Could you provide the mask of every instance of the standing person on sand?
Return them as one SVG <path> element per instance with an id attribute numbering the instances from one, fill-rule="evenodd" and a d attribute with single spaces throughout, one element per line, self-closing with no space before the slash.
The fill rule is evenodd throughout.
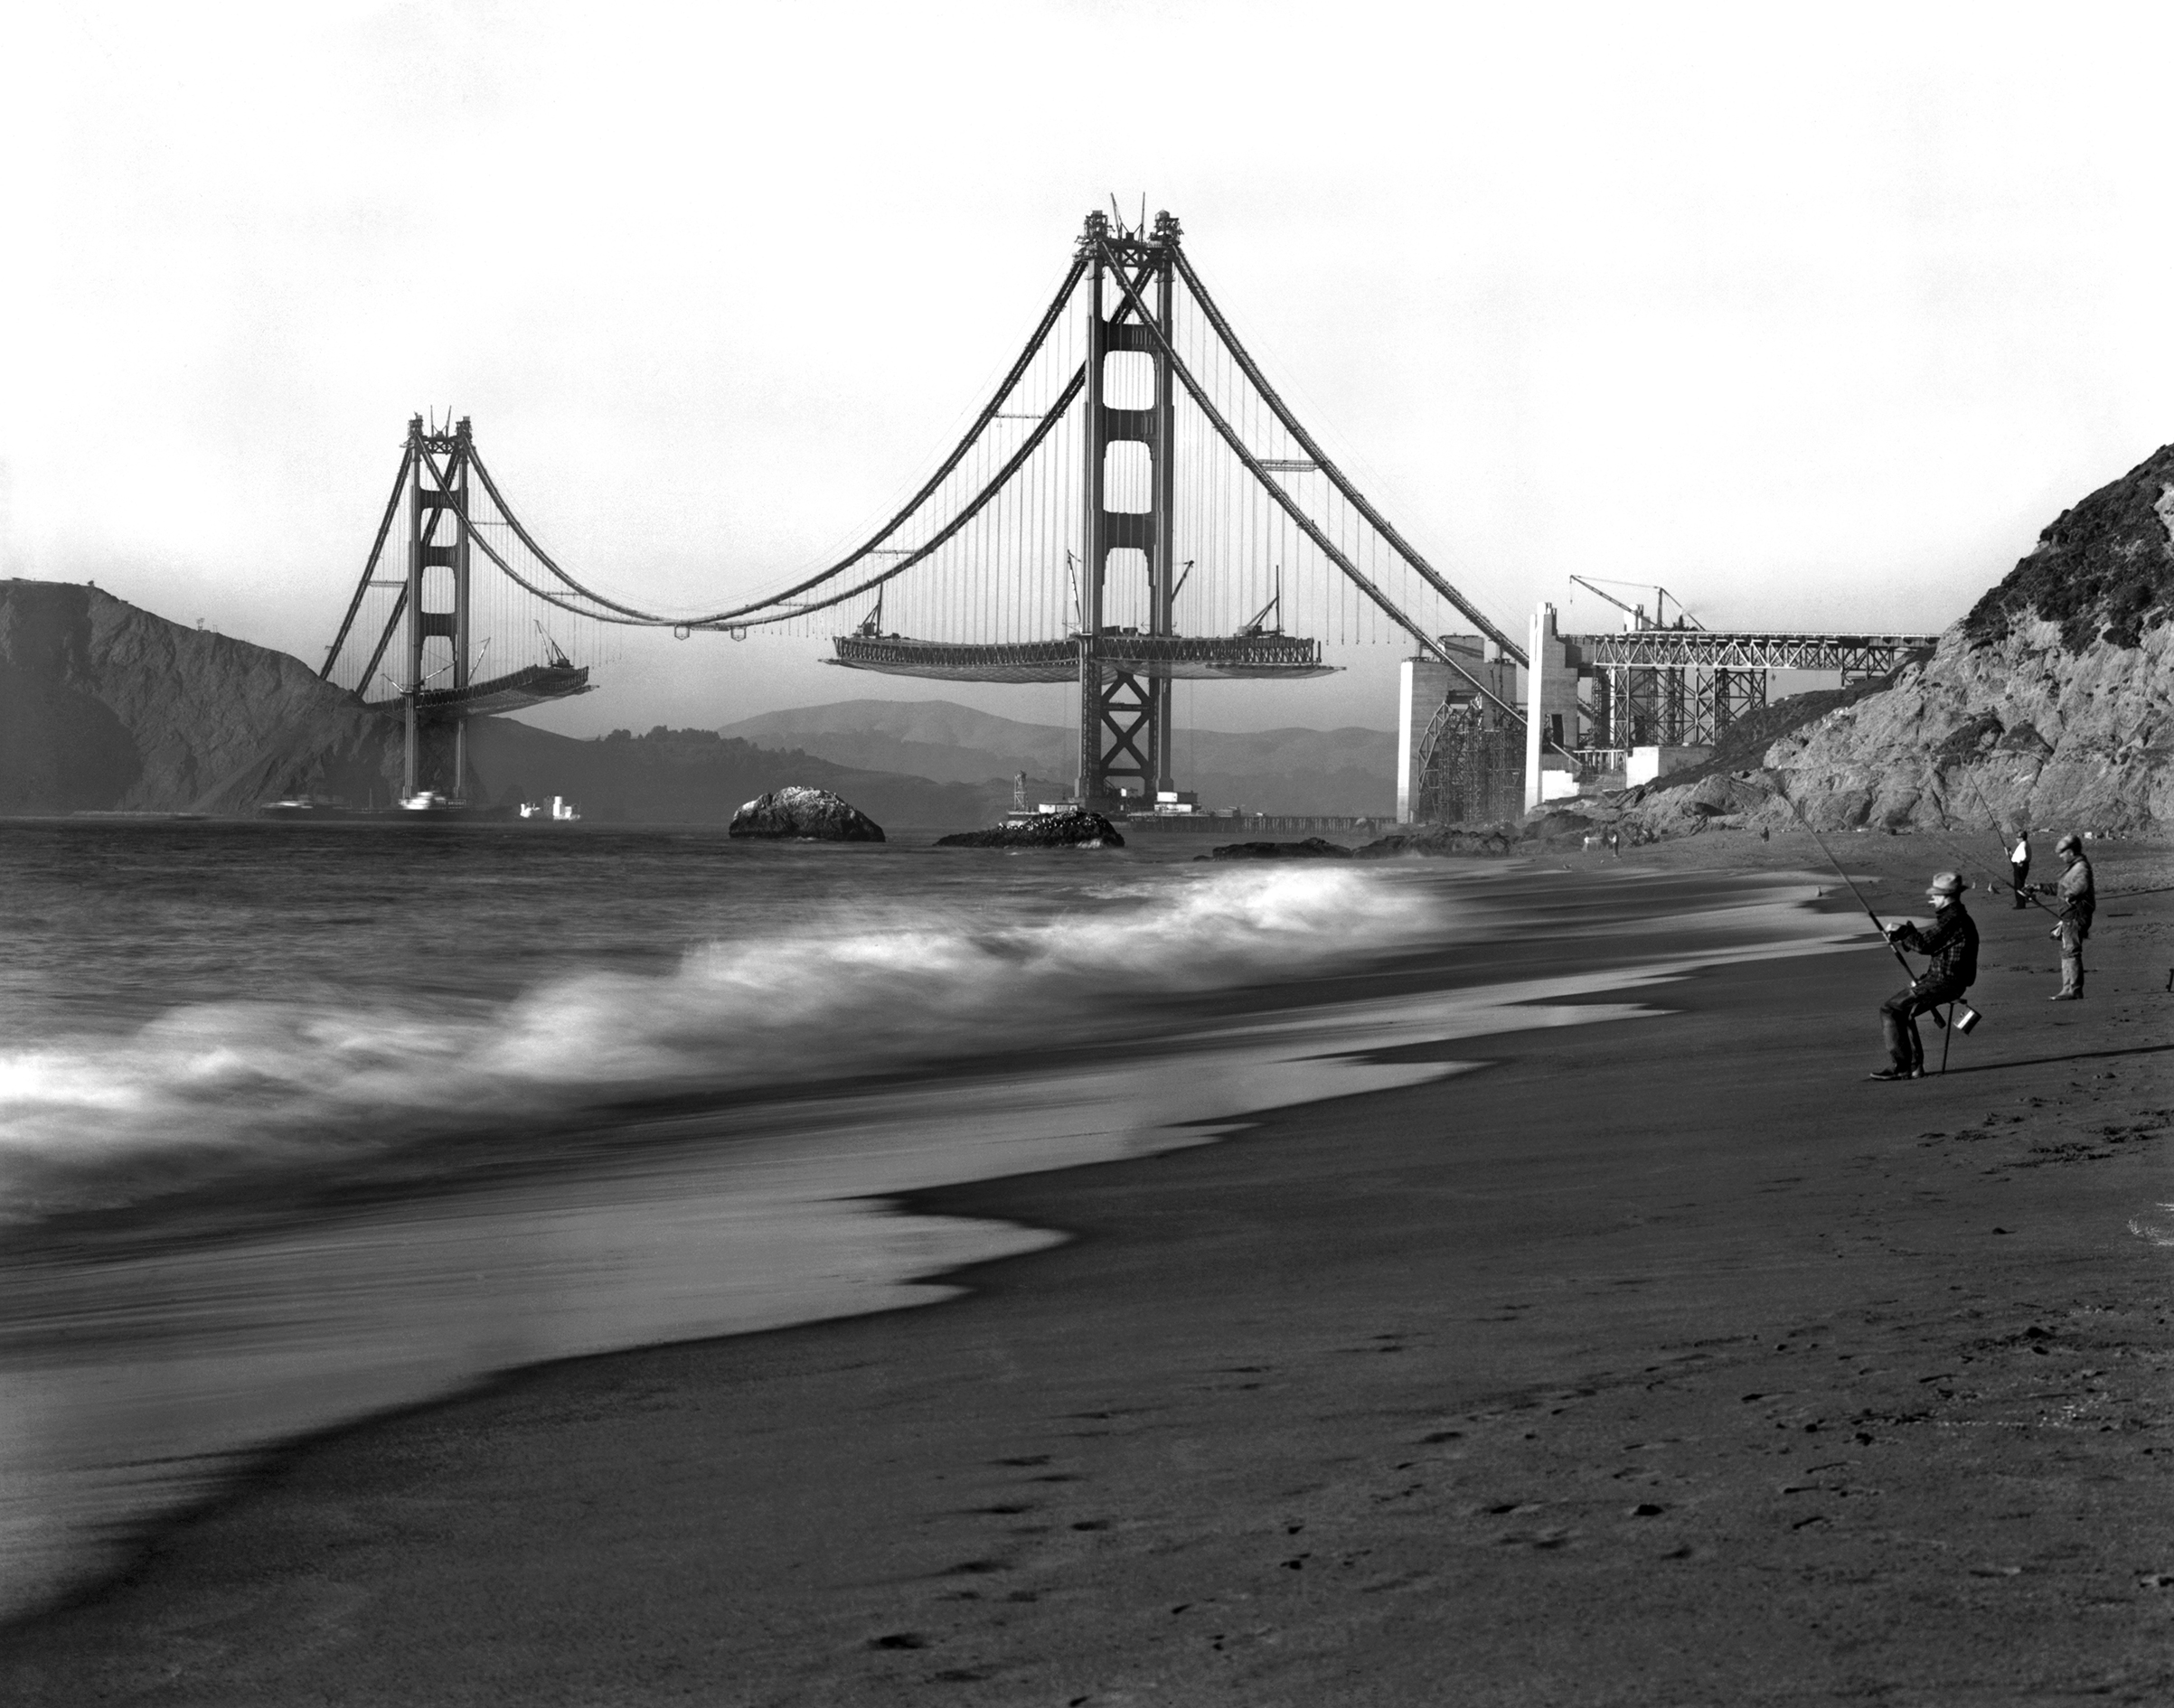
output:
<path id="1" fill-rule="evenodd" d="M 2084 995 L 2083 943 L 2087 938 L 2095 908 L 2094 877 L 2090 862 L 2083 852 L 2080 839 L 2073 832 L 2064 834 L 2056 844 L 2056 852 L 2065 862 L 2065 871 L 2056 885 L 2040 885 L 2040 892 L 2058 897 L 2061 904 L 2056 924 L 2050 934 L 2061 943 L 2062 988 L 2050 1000 L 2079 1000 Z"/>
<path id="2" fill-rule="evenodd" d="M 2031 862 L 2031 852 L 2028 839 L 2028 827 L 2019 825 L 2017 839 L 2009 856 L 2011 868 L 2013 908 L 2019 911 L 2027 906 L 2028 878 Z"/>
<path id="3" fill-rule="evenodd" d="M 1922 1040 L 1916 1026 L 1916 1016 L 1959 999 L 1975 979 L 1979 937 L 1976 926 L 1959 899 L 1966 885 L 1956 872 L 1935 873 L 1928 887 L 1926 897 L 1934 909 L 1934 919 L 1927 931 L 1907 922 L 1888 929 L 1887 937 L 1896 946 L 1930 957 L 1925 971 L 1881 1006 L 1883 1031 L 1891 1065 L 1868 1076 L 1884 1082 L 1924 1077 Z"/>

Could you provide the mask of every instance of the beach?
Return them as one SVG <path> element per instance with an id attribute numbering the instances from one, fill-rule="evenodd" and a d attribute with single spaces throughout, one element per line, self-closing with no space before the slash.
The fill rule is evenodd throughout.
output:
<path id="1" fill-rule="evenodd" d="M 1206 1136 L 1071 1165 L 880 1192 L 877 1212 L 1015 1234 L 1012 1254 L 915 1272 L 936 1302 L 551 1363 L 287 1447 L 140 1548 L 123 1572 L 5 1631 L 0 1692 L 21 1703 L 1681 1703 L 2162 1701 L 2174 1682 L 2174 1505 L 2166 1477 L 2166 1294 L 2174 907 L 2160 851 L 2107 847 L 2087 1000 L 2057 1007 L 2044 917 L 1978 891 L 1984 1025 L 1924 1082 L 1868 1084 L 1894 965 L 1805 840 L 1714 836 L 1608 862 L 1566 857 L 1557 905 L 1642 883 L 1655 900 L 1649 943 L 1614 913 L 1605 943 L 1539 923 L 1460 946 L 1454 957 L 1320 969 L 1277 999 L 1295 1012 L 1406 1017 L 1333 1044 L 1383 1081 L 1248 1109 Z M 1709 931 L 1697 965 L 1663 968 L 1688 917 L 1758 866 L 1809 877 L 1825 937 Z M 1925 838 L 1852 838 L 1837 850 L 1900 914 L 1951 852 Z M 1426 1028 L 1427 1002 L 1523 982 L 1539 1024 Z"/>

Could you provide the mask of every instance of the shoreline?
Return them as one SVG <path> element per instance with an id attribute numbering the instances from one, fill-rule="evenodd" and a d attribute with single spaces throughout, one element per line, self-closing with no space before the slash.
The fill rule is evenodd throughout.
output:
<path id="1" fill-rule="evenodd" d="M 2013 1144 L 2008 1131 L 1951 1144 L 1900 1130 L 1919 1116 L 1945 1130 L 1997 1071 L 2005 1094 L 2057 1103 L 2061 1060 L 1996 1057 L 2037 1023 L 1991 953 L 1978 993 L 2001 1029 L 1970 1039 L 1964 1072 L 1903 1089 L 1858 1084 L 1888 975 L 1841 953 L 1776 965 L 1729 965 L 1662 987 L 1670 1016 L 1389 1051 L 1397 1060 L 1486 1058 L 1458 1079 L 1249 1117 L 1247 1131 L 1205 1149 L 899 1195 L 905 1212 L 1075 1231 L 1068 1244 L 944 1277 L 970 1290 L 944 1306 L 616 1354 L 520 1373 L 475 1394 L 292 1449 L 248 1489 L 161 1541 L 127 1581 L 14 1627 L 1 1674 L 35 1702 L 67 1677 L 119 1701 L 432 1701 L 429 1666 L 469 1700 L 666 1700 L 668 1673 L 729 1701 L 872 1701 L 918 1680 L 1007 1703 L 1085 1688 L 1090 1700 L 1332 1701 L 1445 1676 L 1446 1644 L 1582 1584 L 1587 1660 L 1633 1640 L 1623 1616 L 1635 1603 L 1682 1638 L 1722 1615 L 1750 1543 L 1741 1491 L 1630 1502 L 1661 1508 L 1631 1524 L 1547 1492 L 1629 1450 L 1597 1447 L 1596 1419 L 1525 1432 L 1501 1424 L 1645 1403 L 1730 1441 L 1776 1406 L 1708 1390 L 1718 1372 L 1793 1356 L 1731 1344 L 1633 1403 L 1624 1350 L 1748 1308 L 1706 1273 L 1723 1269 L 1771 1313 L 1900 1288 L 1908 1340 L 1954 1329 L 1912 1289 L 1926 1267 L 1970 1277 L 1994 1234 L 1958 1242 L 1916 1196 L 1997 1200 L 2017 1178 L 2059 1183 L 2065 1215 L 2094 1217 L 2107 1190 L 2147 1217 L 2151 1130 L 2100 1147 L 2103 1168 L 2004 1163 L 1990 1185 L 1949 1157 Z M 2139 956 L 2122 988 L 2047 1024 L 2117 1048 L 2088 1068 L 2141 1077 Z M 2136 1293 L 2154 1246 L 2126 1228 L 2088 1241 L 2101 1291 Z M 1922 1484 L 1945 1469 L 1911 1436 L 1955 1398 L 1835 1450 L 1852 1462 L 1891 1437 Z M 2113 1524 L 2141 1539 L 2169 1516 L 2166 1497 L 2132 1482 Z M 2072 1271 L 2076 1254 L 2021 1227 L 1998 1263 Z M 1416 1490 L 1364 1487 L 1353 1466 L 1394 1441 Z M 1475 1700 L 1518 1700 L 1537 1675 L 1467 1663 Z M 1564 1674 L 1533 1700 L 1637 1700 L 1636 1694 Z M 1680 1593 L 1592 1574 L 1605 1563 L 1647 1575 L 1662 1558 L 1682 1566 Z M 1810 1541 L 1852 1535 L 1849 1496 L 1823 1494 Z M 1141 1593 L 1181 1568 L 1190 1612 L 1150 1615 Z M 574 1510 L 591 1514 L 586 1561 L 558 1557 Z M 1577 1086 L 1643 1092 L 1651 1104 L 1581 1106 Z M 1551 1182 L 1573 1240 L 1531 1203 L 1533 1173 Z M 1656 1447 L 1657 1477 L 1729 1478 Z M 1772 1145 L 1811 1171 L 1755 1183 Z M 1226 1611 L 1195 1652 L 1182 1621 L 1209 1605 Z M 1827 1131 L 1838 1111 L 1866 1131 L 1856 1153 Z M 1756 1700 L 1766 1673 L 1750 1672 L 1715 1699 Z M 1647 1547 L 1675 1512 L 1682 1539 L 1683 1555 Z M 1822 1231 L 1850 1181 L 1849 1238 Z M 2039 1588 L 2036 1566 L 1967 1582 Z M 1702 1093 L 1687 1098 L 1670 1060 L 1699 1064 Z M 2148 1441 L 2157 1425 L 2125 1412 L 2113 1434 Z M 1722 1127 L 1758 1112 L 1758 1151 Z M 2085 1114 L 2122 1089 L 2078 1084 Z M 481 1628 L 494 1660 L 478 1672 L 468 1645 Z M 1656 1173 L 1687 1198 L 1650 1203 Z M 2142 1375 L 2141 1338 L 2114 1364 Z M 2112 1412 L 2140 1403 L 2102 1381 Z M 1529 1498 L 1479 1500 L 1485 1481 Z M 419 1498 L 446 1524 L 408 1523 Z M 1107 1417 L 1066 1416 L 1061 1394 Z M 2119 1606 L 2151 1606 L 2132 1581 Z"/>
<path id="2" fill-rule="evenodd" d="M 1830 953 L 1832 930 L 1787 884 L 1670 880 L 1639 887 L 1633 906 L 1612 883 L 1583 894 L 1551 877 L 1468 916 L 1457 934 L 1374 971 L 1322 971 L 1283 987 L 1172 1002 L 1155 1036 L 1130 1040 L 1116 1075 L 1093 1045 L 990 1056 L 915 1075 L 793 1088 L 784 1102 L 733 1097 L 594 1112 L 563 1140 L 496 1133 L 460 1163 L 432 1140 L 427 1178 L 400 1152 L 297 1202 L 277 1181 L 124 1211 L 102 1240 L 79 1217 L 45 1231 L 0 1267 L 14 1308 L 0 1339 L 0 1376 L 20 1394 L 0 1457 L 0 1611 L 16 1618 L 109 1575 L 127 1541 L 201 1506 L 252 1459 L 374 1416 L 447 1398 L 520 1367 L 675 1341 L 749 1333 L 953 1298 L 952 1269 L 1058 1243 L 1063 1235 L 1011 1222 L 913 1215 L 896 1200 L 946 1186 L 1155 1154 L 1240 1132 L 1265 1112 L 1469 1071 L 1459 1062 L 1390 1065 L 1398 1047 L 1660 1013 L 1650 999 L 1689 968 L 1765 953 Z M 1524 953 L 1557 971 L 1511 981 L 1486 951 L 1546 916 L 1549 935 Z M 1672 942 L 1655 942 L 1642 908 L 1665 906 Z M 1566 906 L 1595 922 L 1573 937 L 1558 925 Z"/>

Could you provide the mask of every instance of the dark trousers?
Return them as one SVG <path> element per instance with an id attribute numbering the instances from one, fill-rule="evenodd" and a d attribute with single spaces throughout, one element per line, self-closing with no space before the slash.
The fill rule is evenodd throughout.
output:
<path id="1" fill-rule="evenodd" d="M 1922 1040 L 1916 1024 L 1916 1016 L 1941 1008 L 1961 997 L 1961 989 L 1939 985 L 1922 990 L 1915 984 L 1889 998 L 1880 1008 L 1884 1037 L 1893 1067 L 1905 1072 L 1922 1070 L 1924 1059 Z"/>
<path id="2" fill-rule="evenodd" d="M 2013 905 L 2014 909 L 2022 909 L 2027 906 L 2026 887 L 2029 868 L 2028 863 L 2011 862 Z"/>

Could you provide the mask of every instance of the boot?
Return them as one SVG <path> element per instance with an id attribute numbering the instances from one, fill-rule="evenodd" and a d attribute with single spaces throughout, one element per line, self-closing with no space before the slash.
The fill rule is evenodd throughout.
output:
<path id="1" fill-rule="evenodd" d="M 2083 975 L 2080 957 L 2061 956 L 2062 989 L 2050 999 L 2058 1001 L 2081 999 Z"/>

